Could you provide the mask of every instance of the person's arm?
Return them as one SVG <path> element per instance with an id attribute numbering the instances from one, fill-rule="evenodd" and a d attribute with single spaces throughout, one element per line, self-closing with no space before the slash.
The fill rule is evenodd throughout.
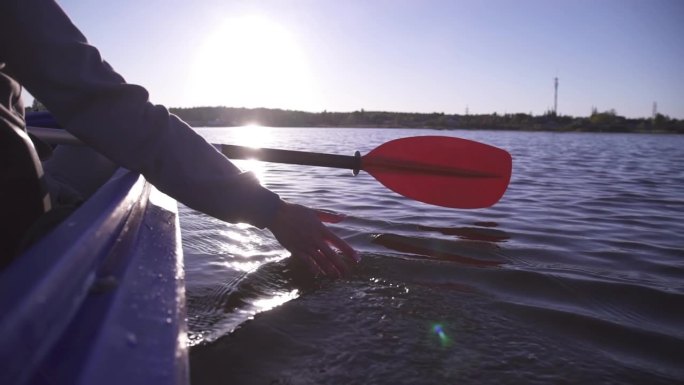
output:
<path id="1" fill-rule="evenodd" d="M 51 0 L 12 0 L 3 2 L 2 23 L 6 32 L 0 37 L 3 59 L 7 64 L 7 70 L 49 109 L 60 124 L 84 142 L 120 166 L 139 172 L 158 188 L 192 208 L 230 222 L 245 222 L 264 228 L 274 216 L 279 200 L 277 195 L 262 187 L 251 173 L 243 173 L 177 117 L 169 114 L 164 107 L 150 104 L 146 90 L 140 86 L 129 84 L 104 61 L 95 47 L 91 46 L 58 6 Z"/>
<path id="2" fill-rule="evenodd" d="M 263 228 L 268 226 L 287 249 L 308 261 L 300 252 L 309 241 L 320 245 L 332 242 L 352 259 L 351 248 L 342 241 L 333 240 L 317 231 L 323 225 L 309 220 L 311 210 L 282 210 L 290 205 L 283 202 L 276 194 L 261 186 L 252 173 L 243 173 L 182 121 L 162 107 L 150 104 L 146 90 L 140 86 L 129 84 L 104 61 L 95 47 L 90 45 L 57 4 L 50 0 L 6 0 L 0 3 L 0 61 L 7 62 L 7 72 L 21 83 L 50 110 L 60 124 L 88 145 L 120 166 L 139 172 L 158 188 L 189 207 L 229 222 L 245 222 Z M 296 229 L 287 229 L 280 224 L 287 222 Z M 331 271 L 322 259 L 323 270 Z M 332 258 L 326 249 L 324 253 L 326 259 Z"/>

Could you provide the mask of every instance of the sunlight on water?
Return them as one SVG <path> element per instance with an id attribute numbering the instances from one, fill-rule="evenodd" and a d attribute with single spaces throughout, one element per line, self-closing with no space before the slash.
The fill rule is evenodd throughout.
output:
<path id="1" fill-rule="evenodd" d="M 222 262 L 217 264 L 227 268 L 232 269 L 239 272 L 250 272 L 255 270 L 263 264 L 262 262 L 252 261 L 239 262 L 233 261 L 228 262 Z"/>
<path id="2" fill-rule="evenodd" d="M 221 238 L 225 239 L 226 241 L 221 243 L 221 248 L 224 253 L 243 256 L 249 256 L 255 253 L 260 253 L 259 248 L 263 242 L 262 238 L 254 234 L 250 234 L 243 231 L 237 231 L 228 227 L 227 229 L 220 231 Z"/>
<path id="3" fill-rule="evenodd" d="M 218 262 L 213 264 L 216 265 L 221 266 L 240 272 L 252 272 L 267 263 L 277 262 L 287 258 L 290 254 L 274 251 L 270 253 L 274 256 L 264 259 L 258 260 L 250 260 L 250 255 L 245 255 L 246 260 L 234 260 L 223 262 Z M 263 251 L 260 255 L 264 255 Z"/>
<path id="4" fill-rule="evenodd" d="M 261 126 L 257 124 L 248 125 L 236 128 L 234 132 L 235 138 L 235 143 L 244 146 L 255 148 L 265 147 L 271 140 L 272 128 Z"/>
<path id="5" fill-rule="evenodd" d="M 268 298 L 263 298 L 256 300 L 252 303 L 256 308 L 256 313 L 270 310 L 287 302 L 291 300 L 295 299 L 299 297 L 299 289 L 295 289 L 287 292 L 278 292 L 274 293 L 272 297 Z"/>
<path id="6" fill-rule="evenodd" d="M 267 147 L 271 143 L 272 128 L 260 126 L 256 124 L 252 124 L 245 126 L 237 127 L 234 132 L 235 138 L 233 143 L 243 146 L 257 148 Z M 248 159 L 235 161 L 235 163 L 240 169 L 254 173 L 261 184 L 265 184 L 266 168 L 264 163 L 254 159 Z"/>
<path id="7" fill-rule="evenodd" d="M 181 210 L 188 286 L 188 312 L 194 384 L 302 383 L 356 383 L 368 381 L 386 384 L 437 383 L 632 383 L 659 384 L 682 383 L 684 363 L 681 352 L 684 298 L 681 236 L 684 211 L 683 190 L 684 136 L 466 131 L 440 132 L 506 148 L 515 159 L 512 184 L 499 204 L 480 210 L 451 210 L 413 202 L 390 192 L 366 173 L 353 177 L 345 170 L 266 164 L 267 186 L 287 199 L 346 215 L 328 226 L 364 257 L 344 280 L 311 279 L 303 266 L 285 261 L 286 253 L 267 232 L 218 222 Z M 392 129 L 244 128 L 206 128 L 210 141 L 240 145 L 237 130 L 255 146 L 344 154 L 350 147 L 365 153 L 384 142 L 400 137 L 437 134 L 431 130 Z"/>

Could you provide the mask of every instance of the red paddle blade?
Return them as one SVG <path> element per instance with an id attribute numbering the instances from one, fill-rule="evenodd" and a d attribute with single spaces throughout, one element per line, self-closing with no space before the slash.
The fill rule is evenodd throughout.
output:
<path id="1" fill-rule="evenodd" d="M 362 157 L 362 168 L 388 188 L 404 196 L 427 203 L 452 208 L 480 208 L 492 206 L 502 197 L 509 183 L 512 169 L 512 160 L 509 153 L 501 149 L 477 142 L 458 138 L 435 136 L 418 136 L 398 139 L 385 143 Z"/>

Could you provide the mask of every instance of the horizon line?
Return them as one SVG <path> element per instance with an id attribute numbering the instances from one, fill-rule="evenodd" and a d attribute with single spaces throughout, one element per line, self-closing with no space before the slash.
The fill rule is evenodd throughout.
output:
<path id="1" fill-rule="evenodd" d="M 417 114 L 430 115 L 437 114 L 457 116 L 474 116 L 493 115 L 502 116 L 523 115 L 535 117 L 554 115 L 558 117 L 567 117 L 574 118 L 591 117 L 594 113 L 587 115 L 572 115 L 559 113 L 549 110 L 544 113 L 536 114 L 529 112 L 508 112 L 500 113 L 497 111 L 486 113 L 468 113 L 464 114 L 454 113 L 449 113 L 441 111 L 426 112 L 410 111 L 399 111 L 367 109 L 362 108 L 350 111 L 332 111 L 325 109 L 322 111 L 317 111 L 268 107 L 237 107 L 218 105 L 212 106 L 175 107 L 168 106 L 168 110 L 177 109 L 222 108 L 229 109 L 256 110 L 276 110 L 288 112 L 299 112 L 315 114 L 332 113 L 354 113 L 358 112 L 365 113 L 384 113 L 407 114 Z M 603 111 L 595 110 L 599 114 L 610 114 L 627 119 L 653 119 L 653 116 L 628 117 L 619 113 L 614 109 L 608 109 Z M 674 120 L 684 120 L 684 118 L 673 117 L 663 113 L 659 112 L 656 114 Z"/>

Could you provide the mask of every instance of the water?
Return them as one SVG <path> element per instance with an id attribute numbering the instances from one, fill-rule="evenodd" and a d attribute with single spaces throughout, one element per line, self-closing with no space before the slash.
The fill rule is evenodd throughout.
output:
<path id="1" fill-rule="evenodd" d="M 201 130 L 211 142 L 255 143 L 261 146 L 345 154 L 364 153 L 393 138 L 417 135 L 451 135 L 488 143 L 508 150 L 515 160 L 511 185 L 501 201 L 492 208 L 476 210 L 445 209 L 414 202 L 390 192 L 368 175 L 352 176 L 349 171 L 243 162 L 242 167 L 255 169 L 265 185 L 292 201 L 349 215 L 346 220 L 330 226 L 360 252 L 364 261 L 343 280 L 311 279 L 302 265 L 293 262 L 266 231 L 226 224 L 181 206 L 181 223 L 185 255 L 193 384 L 409 384 L 556 383 L 560 384 L 629 383 L 667 384 L 684 380 L 684 136 L 621 134 L 576 134 L 378 129 L 222 129 Z"/>

